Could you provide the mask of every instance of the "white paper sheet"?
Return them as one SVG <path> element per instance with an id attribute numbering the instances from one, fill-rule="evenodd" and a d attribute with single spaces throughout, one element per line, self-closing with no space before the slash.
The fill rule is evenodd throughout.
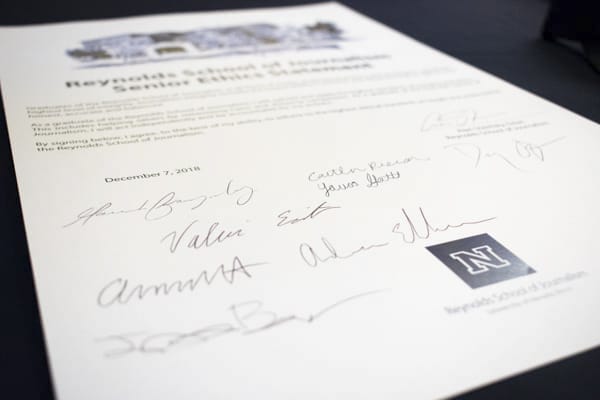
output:
<path id="1" fill-rule="evenodd" d="M 600 343 L 600 285 L 596 233 L 599 223 L 600 126 L 432 49 L 337 4 L 327 3 L 302 7 L 169 15 L 0 29 L 0 79 L 30 251 L 56 395 L 60 400 L 89 399 L 425 399 L 446 397 L 596 346 Z"/>

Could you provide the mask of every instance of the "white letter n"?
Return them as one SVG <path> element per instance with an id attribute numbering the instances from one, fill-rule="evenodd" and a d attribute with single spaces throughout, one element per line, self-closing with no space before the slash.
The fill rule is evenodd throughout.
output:
<path id="1" fill-rule="evenodd" d="M 462 263 L 467 269 L 470 274 L 477 274 L 485 272 L 489 270 L 489 267 L 496 268 L 501 268 L 511 265 L 508 260 L 503 259 L 493 252 L 493 250 L 488 245 L 477 247 L 472 249 L 472 252 L 462 251 L 451 253 L 450 257 Z"/>

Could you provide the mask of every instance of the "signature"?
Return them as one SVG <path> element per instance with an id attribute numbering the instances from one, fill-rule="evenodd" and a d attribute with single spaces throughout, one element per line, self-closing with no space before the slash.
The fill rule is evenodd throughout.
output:
<path id="1" fill-rule="evenodd" d="M 371 173 L 367 173 L 366 177 L 367 181 L 367 188 L 374 188 L 378 187 L 382 183 L 394 180 L 400 179 L 401 175 L 399 171 L 391 171 L 383 175 L 378 176 Z"/>
<path id="2" fill-rule="evenodd" d="M 220 280 L 230 284 L 234 283 L 238 274 L 247 278 L 253 278 L 248 269 L 268 264 L 265 262 L 249 263 L 245 263 L 236 255 L 231 262 L 231 266 L 227 266 L 223 263 L 212 270 L 204 269 L 198 274 L 188 279 L 171 281 L 145 285 L 146 284 L 131 284 L 129 280 L 124 278 L 117 278 L 111 281 L 102 288 L 97 297 L 97 304 L 101 307 L 106 308 L 116 304 L 124 305 L 134 300 L 142 301 L 148 297 L 169 296 L 173 294 L 180 294 L 188 292 L 194 292 L 199 288 L 201 283 L 206 287 L 211 286 L 220 276 Z"/>
<path id="3" fill-rule="evenodd" d="M 446 230 L 459 228 L 468 225 L 476 225 L 496 219 L 496 217 L 492 217 L 483 219 L 443 225 L 435 226 L 430 222 L 422 208 L 420 206 L 418 218 L 414 220 L 403 207 L 402 212 L 404 221 L 395 224 L 392 230 L 393 233 L 400 234 L 404 242 L 410 244 L 414 243 L 418 240 L 428 239 L 434 233 L 448 231 Z"/>
<path id="4" fill-rule="evenodd" d="M 325 197 L 330 197 L 330 193 L 338 191 L 344 191 L 356 188 L 360 186 L 357 181 L 353 180 L 345 183 L 339 184 L 326 184 L 325 182 L 321 182 L 318 186 L 318 190 L 325 190 Z"/>
<path id="5" fill-rule="evenodd" d="M 308 180 L 312 182 L 316 182 L 322 179 L 354 174 L 358 172 L 363 172 L 366 170 L 363 168 L 359 168 L 355 167 L 347 169 L 342 166 L 338 166 L 338 167 L 324 171 L 318 172 L 313 170 L 308 176 Z"/>
<path id="6" fill-rule="evenodd" d="M 311 219 L 315 218 L 319 215 L 327 211 L 340 208 L 342 207 L 329 205 L 326 201 L 321 203 L 307 214 L 301 217 L 296 218 L 290 217 L 291 210 L 287 210 L 277 215 L 278 219 L 277 226 L 279 227 L 287 225 L 291 225 Z"/>
<path id="7" fill-rule="evenodd" d="M 299 251 L 302 258 L 307 265 L 314 267 L 321 263 L 325 263 L 332 260 L 339 259 L 348 259 L 358 254 L 377 248 L 385 247 L 390 243 L 386 242 L 367 245 L 363 245 L 351 251 L 344 253 L 340 253 L 326 238 L 322 237 L 321 241 L 325 251 L 320 253 L 307 243 L 300 244 Z"/>
<path id="8" fill-rule="evenodd" d="M 446 127 L 455 127 L 455 128 L 468 126 L 474 123 L 477 118 L 477 113 L 473 110 L 461 110 L 457 111 L 444 113 L 438 112 L 432 113 L 426 116 L 421 125 L 421 132 L 425 132 Z"/>
<path id="9" fill-rule="evenodd" d="M 202 235 L 196 233 L 188 235 L 188 233 L 193 226 L 198 222 L 198 220 L 194 220 L 185 227 L 179 234 L 176 230 L 169 233 L 161 239 L 161 243 L 167 241 L 169 244 L 169 251 L 174 254 L 178 249 L 183 239 L 189 237 L 186 247 L 192 249 L 199 250 L 197 249 L 208 248 L 232 238 L 237 238 L 243 236 L 243 230 L 239 228 L 235 230 L 229 230 L 221 229 L 218 222 L 213 223 L 208 229 L 206 233 Z"/>
<path id="10" fill-rule="evenodd" d="M 328 313 L 342 306 L 359 299 L 385 292 L 386 288 L 361 293 L 343 298 L 322 308 L 316 312 L 305 315 L 289 314 L 281 315 L 264 307 L 263 301 L 252 300 L 234 304 L 228 307 L 230 321 L 206 325 L 190 331 L 180 332 L 169 331 L 149 334 L 142 332 L 111 335 L 97 339 L 97 342 L 113 344 L 114 345 L 103 353 L 106 358 L 114 358 L 134 353 L 149 354 L 164 354 L 178 347 L 183 347 L 190 345 L 206 343 L 223 336 L 234 333 L 238 335 L 251 335 L 293 322 L 307 325 L 312 324 Z"/>
<path id="11" fill-rule="evenodd" d="M 480 145 L 472 143 L 457 143 L 444 146 L 445 149 L 452 149 L 474 162 L 475 169 L 481 164 L 484 159 L 490 159 L 494 158 L 499 160 L 511 168 L 521 172 L 526 172 L 519 163 L 524 159 L 531 159 L 540 162 L 545 162 L 545 157 L 544 148 L 559 141 L 566 137 L 560 137 L 549 141 L 539 144 L 517 140 L 514 141 L 514 148 L 510 153 L 506 153 L 495 151 L 484 151 Z"/>
<path id="12" fill-rule="evenodd" d="M 243 206 L 250 202 L 254 193 L 254 189 L 246 185 L 239 186 L 234 184 L 232 180 L 230 180 L 223 191 L 213 194 L 204 194 L 188 198 L 181 198 L 174 192 L 167 193 L 157 200 L 144 200 L 138 207 L 127 209 L 115 208 L 112 202 L 105 203 L 98 207 L 90 207 L 80 212 L 75 219 L 62 226 L 64 228 L 78 224 L 82 226 L 88 223 L 93 219 L 97 217 L 110 216 L 121 214 L 143 214 L 145 221 L 152 221 L 161 219 L 173 213 L 176 208 L 185 204 L 191 210 L 195 210 L 204 205 L 209 201 L 220 197 L 233 198 L 237 206 Z"/>
<path id="13" fill-rule="evenodd" d="M 375 161 L 369 162 L 368 166 L 370 171 L 374 171 L 381 168 L 389 168 L 396 167 L 412 163 L 416 161 L 421 162 L 426 162 L 432 160 L 428 157 L 423 157 L 410 156 L 403 158 L 394 160 L 382 161 Z"/>
<path id="14" fill-rule="evenodd" d="M 324 179 L 338 177 L 342 177 L 346 175 L 352 175 L 364 172 L 378 170 L 376 169 L 397 167 L 420 161 L 430 161 L 429 157 L 406 156 L 406 157 L 391 160 L 377 161 L 371 161 L 365 164 L 361 167 L 354 167 L 350 168 L 341 166 L 323 171 L 313 171 L 309 173 L 308 180 L 312 182 L 317 182 Z"/>
<path id="15" fill-rule="evenodd" d="M 561 137 L 554 139 L 538 145 L 518 140 L 515 140 L 515 150 L 517 155 L 523 158 L 532 158 L 536 159 L 540 161 L 544 161 L 545 159 L 543 148 L 564 139 L 566 137 Z"/>

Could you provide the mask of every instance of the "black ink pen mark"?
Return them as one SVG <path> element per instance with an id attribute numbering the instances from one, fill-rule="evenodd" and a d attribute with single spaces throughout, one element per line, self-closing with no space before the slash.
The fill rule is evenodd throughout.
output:
<path id="1" fill-rule="evenodd" d="M 401 166 L 418 161 L 430 161 L 430 158 L 424 157 L 409 156 L 405 158 L 385 161 L 372 161 L 368 163 L 366 168 L 360 167 L 355 167 L 348 169 L 346 169 L 342 166 L 321 172 L 310 172 L 307 179 L 311 182 L 317 182 L 324 179 L 337 177 L 340 176 L 353 175 L 361 172 L 374 171 L 383 168 L 389 168 Z"/>
<path id="2" fill-rule="evenodd" d="M 505 155 L 495 152 L 491 153 L 487 153 L 486 152 L 485 157 L 497 157 L 502 160 L 512 168 L 521 172 L 526 172 L 526 171 L 518 166 L 514 163 L 508 158 Z"/>
<path id="3" fill-rule="evenodd" d="M 566 138 L 564 136 L 546 142 L 538 145 L 520 140 L 515 140 L 515 148 L 516 152 L 520 157 L 525 158 L 536 158 L 541 162 L 545 161 L 545 157 L 544 153 L 543 148 L 550 145 L 562 140 Z"/>
<path id="4" fill-rule="evenodd" d="M 287 225 L 291 225 L 311 219 L 315 218 L 319 215 L 327 211 L 340 208 L 342 207 L 330 205 L 325 201 L 318 205 L 318 206 L 311 210 L 311 212 L 306 215 L 302 217 L 297 218 L 293 218 L 288 215 L 292 212 L 289 209 L 277 215 L 278 219 L 277 226 L 279 227 Z"/>
<path id="5" fill-rule="evenodd" d="M 422 228 L 418 229 L 415 223 L 403 207 L 401 211 L 405 220 L 404 223 L 396 223 L 391 231 L 401 235 L 404 242 L 410 244 L 414 243 L 419 239 L 428 239 L 434 233 L 448 231 L 446 230 L 459 228 L 468 225 L 476 225 L 496 219 L 496 217 L 487 218 L 478 220 L 462 222 L 455 224 L 448 224 L 436 227 L 437 226 L 432 225 L 421 207 L 419 207 L 419 215 L 420 221 L 418 222 Z M 404 224 L 408 225 L 409 230 L 408 234 L 402 229 Z"/>
<path id="6" fill-rule="evenodd" d="M 124 355 L 136 351 L 136 345 L 135 341 L 131 339 L 132 336 L 136 336 L 143 335 L 145 332 L 135 332 L 131 333 L 126 333 L 115 335 L 111 335 L 101 338 L 94 340 L 99 343 L 115 341 L 123 344 L 123 347 L 114 348 L 104 353 L 104 356 L 108 358 L 112 358 Z"/>
<path id="7" fill-rule="evenodd" d="M 496 158 L 502 161 L 507 165 L 520 172 L 528 172 L 507 155 L 496 151 L 492 152 L 484 152 L 479 145 L 471 143 L 457 143 L 444 146 L 444 149 L 452 149 L 469 159 L 473 160 L 475 169 L 478 167 L 484 158 Z M 566 138 L 560 137 L 541 144 L 536 144 L 519 140 L 515 140 L 514 147 L 515 153 L 519 158 L 528 159 L 534 159 L 541 163 L 545 161 L 545 157 L 543 148 Z"/>
<path id="8" fill-rule="evenodd" d="M 174 254 L 178 249 L 183 239 L 189 237 L 186 243 L 187 248 L 196 250 L 211 247 L 217 244 L 220 244 L 229 239 L 241 237 L 243 236 L 243 228 L 232 230 L 221 229 L 218 222 L 213 223 L 208 229 L 206 233 L 202 235 L 196 233 L 191 235 L 190 229 L 199 221 L 195 220 L 186 226 L 184 230 L 179 233 L 177 231 L 173 231 L 164 236 L 160 242 L 169 241 L 169 251 Z"/>
<path id="9" fill-rule="evenodd" d="M 155 333 L 137 332 L 110 335 L 94 340 L 103 345 L 110 344 L 114 346 L 103 353 L 106 358 L 115 358 L 134 353 L 153 355 L 165 354 L 169 351 L 189 345 L 203 344 L 234 333 L 243 336 L 259 333 L 292 322 L 309 325 L 314 323 L 325 315 L 343 306 L 360 299 L 389 291 L 389 289 L 379 289 L 364 292 L 343 298 L 323 307 L 318 311 L 306 315 L 290 314 L 281 315 L 273 311 L 266 309 L 262 301 L 258 300 L 245 301 L 231 305 L 228 309 L 232 322 L 224 322 L 207 325 L 191 331 L 183 332 L 168 331 Z"/>
<path id="10" fill-rule="evenodd" d="M 224 196 L 233 196 L 242 193 L 236 200 L 237 206 L 242 206 L 248 203 L 251 199 L 254 193 L 254 189 L 248 186 L 243 186 L 234 190 L 232 187 L 232 181 L 230 180 L 227 185 L 225 191 L 210 195 L 203 195 L 186 199 L 177 199 L 174 192 L 170 192 L 164 196 L 148 210 L 145 215 L 145 219 L 151 221 L 161 219 L 173 213 L 174 205 L 191 203 L 190 210 L 195 210 L 203 205 L 209 200 Z"/>
<path id="11" fill-rule="evenodd" d="M 312 182 L 318 181 L 322 179 L 334 177 L 339 176 L 354 174 L 358 172 L 365 172 L 365 168 L 351 168 L 348 170 L 344 169 L 344 167 L 340 166 L 339 167 L 322 172 L 311 172 L 308 176 L 308 180 Z"/>
<path id="12" fill-rule="evenodd" d="M 497 152 L 483 152 L 480 146 L 475 144 L 467 143 L 459 143 L 457 144 L 452 144 L 444 146 L 445 149 L 449 148 L 453 149 L 464 156 L 473 160 L 474 160 L 474 167 L 477 168 L 480 164 L 482 158 L 491 158 L 496 157 L 503 161 L 512 168 L 521 172 L 527 172 L 521 168 L 511 161 L 509 158 L 502 154 Z"/>
<path id="13" fill-rule="evenodd" d="M 368 165 L 370 171 L 374 171 L 378 169 L 385 168 L 389 168 L 401 166 L 418 161 L 422 162 L 431 161 L 430 157 L 422 157 L 411 156 L 391 161 L 375 162 L 370 162 Z"/>
<path id="14" fill-rule="evenodd" d="M 336 249 L 326 238 L 322 237 L 321 241 L 326 250 L 327 255 L 320 255 L 313 247 L 306 243 L 300 244 L 299 249 L 300 254 L 305 263 L 311 267 L 315 267 L 320 263 L 324 263 L 336 259 L 347 259 L 366 251 L 387 246 L 390 242 L 378 243 L 365 246 L 363 244 L 358 248 L 348 253 L 343 254 L 339 253 Z"/>
<path id="15" fill-rule="evenodd" d="M 374 188 L 378 187 L 382 183 L 394 180 L 400 179 L 401 175 L 399 171 L 392 171 L 387 173 L 384 175 L 380 175 L 378 176 L 374 174 L 370 173 L 366 173 L 367 183 L 367 188 Z"/>
<path id="16" fill-rule="evenodd" d="M 351 181 L 346 183 L 340 184 L 327 184 L 324 182 L 322 182 L 317 186 L 319 190 L 324 190 L 325 192 L 325 196 L 328 197 L 330 196 L 330 193 L 338 191 L 343 191 L 355 188 L 360 186 L 358 182 L 354 181 Z"/>
<path id="17" fill-rule="evenodd" d="M 309 318 L 311 322 L 319 318 L 323 315 L 340 306 L 348 302 L 367 296 L 384 292 L 389 291 L 389 289 L 380 289 L 376 290 L 373 290 L 366 292 L 361 293 L 345 298 L 325 307 L 319 311 L 315 313 Z"/>
<path id="18" fill-rule="evenodd" d="M 472 125 L 477 119 L 477 113 L 473 110 L 459 110 L 459 111 L 443 113 L 437 112 L 427 115 L 423 121 L 421 127 L 421 132 L 425 132 L 446 127 L 460 128 Z"/>
<path id="19" fill-rule="evenodd" d="M 64 229 L 79 223 L 82 226 L 90 222 L 93 218 L 100 217 L 135 213 L 142 214 L 145 221 L 154 221 L 162 219 L 170 215 L 179 207 L 183 205 L 187 205 L 191 211 L 195 210 L 204 205 L 211 200 L 223 197 L 227 198 L 232 196 L 237 206 L 243 206 L 249 203 L 253 197 L 254 193 L 254 189 L 248 185 L 234 186 L 233 181 L 229 180 L 224 190 L 220 192 L 212 194 L 205 194 L 189 198 L 179 198 L 176 193 L 171 191 L 163 195 L 156 200 L 144 200 L 139 207 L 130 209 L 115 209 L 112 202 L 103 203 L 100 207 L 91 207 L 84 210 L 77 215 L 75 219 L 63 226 Z"/>
<path id="20" fill-rule="evenodd" d="M 262 302 L 256 300 L 243 303 L 230 307 L 236 321 L 243 329 L 242 335 L 248 335 L 258 333 L 292 321 L 308 324 L 312 324 L 324 315 L 345 304 L 360 298 L 388 291 L 390 289 L 380 289 L 361 293 L 341 299 L 321 309 L 314 313 L 303 316 L 293 314 L 280 317 L 274 312 L 265 310 Z M 244 306 L 248 306 L 252 309 L 250 311 L 240 315 L 239 308 Z M 252 319 L 256 319 L 258 322 L 252 323 Z"/>
<path id="21" fill-rule="evenodd" d="M 104 308 L 117 304 L 125 305 L 135 299 L 141 301 L 150 296 L 156 297 L 161 296 L 169 296 L 177 293 L 192 292 L 196 291 L 201 283 L 207 287 L 212 285 L 219 276 L 221 281 L 230 284 L 235 282 L 236 275 L 241 275 L 249 278 L 253 278 L 248 269 L 268 264 L 264 262 L 245 264 L 237 255 L 233 259 L 230 267 L 226 267 L 225 264 L 221 264 L 210 272 L 206 269 L 202 271 L 197 275 L 186 280 L 176 280 L 169 282 L 162 282 L 155 284 L 144 285 L 144 284 L 131 285 L 129 280 L 125 278 L 116 278 L 104 286 L 100 291 L 97 297 L 97 305 Z"/>

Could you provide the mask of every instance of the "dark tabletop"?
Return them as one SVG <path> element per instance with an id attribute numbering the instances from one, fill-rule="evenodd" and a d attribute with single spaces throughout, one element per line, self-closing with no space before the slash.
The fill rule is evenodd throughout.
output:
<path id="1" fill-rule="evenodd" d="M 542 40 L 541 33 L 549 2 L 542 0 L 349 0 L 341 2 L 412 37 L 562 106 L 600 124 L 600 77 L 577 51 Z M 0 278 L 0 399 L 53 399 L 52 390 L 28 253 L 5 119 L 2 112 L 0 123 Z M 303 4 L 312 1 L 172 0 L 33 1 L 15 0 L 2 0 L 0 4 L 0 25 L 11 25 L 118 17 L 156 13 L 210 10 Z M 459 397 L 466 400 L 501 399 L 600 399 L 600 348 L 587 352 L 482 388 Z M 456 368 L 470 368 L 467 364 Z M 533 336 L 544 332 L 531 332 Z"/>

